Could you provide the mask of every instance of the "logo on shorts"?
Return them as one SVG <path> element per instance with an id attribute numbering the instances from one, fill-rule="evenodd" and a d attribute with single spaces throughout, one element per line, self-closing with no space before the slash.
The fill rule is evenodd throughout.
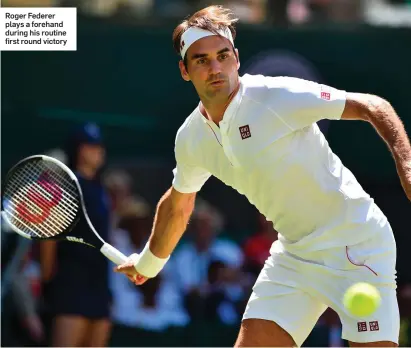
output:
<path id="1" fill-rule="evenodd" d="M 358 328 L 358 332 L 362 332 L 367 331 L 367 323 L 365 322 L 358 322 L 357 324 Z"/>
<path id="2" fill-rule="evenodd" d="M 369 323 L 370 327 L 370 331 L 379 331 L 379 326 L 378 321 L 372 321 L 370 322 Z"/>
<path id="3" fill-rule="evenodd" d="M 242 140 L 246 139 L 251 137 L 251 134 L 249 125 L 247 125 L 239 127 L 240 132 Z"/>

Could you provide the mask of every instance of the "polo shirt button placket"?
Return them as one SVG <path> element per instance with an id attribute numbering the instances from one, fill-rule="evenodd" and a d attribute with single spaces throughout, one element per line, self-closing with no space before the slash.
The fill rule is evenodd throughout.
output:
<path id="1" fill-rule="evenodd" d="M 228 134 L 227 129 L 227 124 L 224 122 L 220 122 L 220 125 L 221 139 L 224 152 L 231 165 L 234 166 L 233 162 L 234 164 L 235 162 L 234 157 L 230 143 Z"/>

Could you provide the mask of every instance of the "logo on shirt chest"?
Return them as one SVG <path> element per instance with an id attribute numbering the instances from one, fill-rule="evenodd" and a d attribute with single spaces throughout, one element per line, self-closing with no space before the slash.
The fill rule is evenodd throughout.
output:
<path id="1" fill-rule="evenodd" d="M 239 127 L 239 129 L 242 140 L 246 139 L 251 137 L 251 134 L 249 125 L 247 125 Z"/>

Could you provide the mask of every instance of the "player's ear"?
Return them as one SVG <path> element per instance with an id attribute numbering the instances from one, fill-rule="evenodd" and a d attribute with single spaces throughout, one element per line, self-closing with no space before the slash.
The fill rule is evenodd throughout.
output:
<path id="1" fill-rule="evenodd" d="M 183 61 L 181 59 L 179 62 L 179 66 L 182 78 L 186 81 L 190 81 L 190 78 L 186 68 Z"/>
<path id="2" fill-rule="evenodd" d="M 240 65 L 239 52 L 237 48 L 235 48 L 235 52 L 237 59 L 237 71 L 240 67 Z"/>

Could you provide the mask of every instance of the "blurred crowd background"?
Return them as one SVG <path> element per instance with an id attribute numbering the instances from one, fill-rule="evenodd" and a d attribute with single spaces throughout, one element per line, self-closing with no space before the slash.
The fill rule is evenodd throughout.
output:
<path id="1" fill-rule="evenodd" d="M 78 43 L 76 52 L 2 52 L 1 62 L 2 104 L 2 176 L 17 161 L 26 156 L 42 153 L 58 158 L 78 171 L 94 168 L 92 180 L 98 181 L 107 200 L 107 219 L 98 222 L 106 225 L 108 240 L 125 254 L 140 252 L 150 232 L 157 201 L 171 183 L 174 164 L 174 137 L 178 128 L 198 102 L 194 89 L 180 78 L 171 38 L 174 27 L 184 18 L 205 6 L 218 3 L 230 7 L 240 19 L 236 44 L 240 51 L 241 73 L 296 76 L 351 91 L 377 94 L 389 100 L 396 109 L 411 135 L 411 0 L 230 0 L 217 2 L 193 0 L 3 0 L 1 6 L 73 6 L 78 8 Z M 90 341 L 79 345 L 140 346 L 232 346 L 237 334 L 242 313 L 254 282 L 277 235 L 274 227 L 241 196 L 212 177 L 200 193 L 189 229 L 160 276 L 140 287 L 133 286 L 126 278 L 112 272 L 112 265 L 105 264 L 100 277 L 103 282 L 96 294 L 106 286 L 109 300 L 108 322 L 98 343 Z M 78 291 L 75 269 L 82 268 L 84 274 L 95 265 L 93 260 L 103 257 L 96 251 L 70 243 L 56 249 L 46 243 L 33 244 L 16 236 L 3 222 L 1 235 L 2 309 L 2 346 L 50 346 L 54 310 L 72 305 L 64 302 L 64 296 L 53 298 L 50 283 L 61 283 L 68 294 Z M 401 315 L 400 346 L 411 346 L 411 278 L 409 248 L 411 244 L 410 204 L 402 190 L 389 151 L 370 125 L 357 122 L 322 122 L 320 125 L 334 151 L 353 172 L 387 215 L 394 230 L 398 249 L 398 291 Z M 339 318 L 329 309 L 321 318 L 304 346 L 347 346 L 342 340 Z M 94 297 L 80 291 L 79 304 L 92 301 Z M 104 199 L 91 196 L 90 200 Z"/>

